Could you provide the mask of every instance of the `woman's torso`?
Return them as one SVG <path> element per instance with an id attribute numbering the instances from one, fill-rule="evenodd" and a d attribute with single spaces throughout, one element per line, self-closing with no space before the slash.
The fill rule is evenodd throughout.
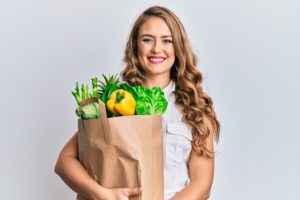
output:
<path id="1" fill-rule="evenodd" d="M 175 83 L 171 80 L 170 84 L 163 89 L 165 96 L 168 101 L 168 107 L 166 112 L 162 115 L 163 121 L 163 133 L 164 155 L 164 184 L 165 200 L 170 199 L 177 192 L 184 188 L 189 182 L 188 164 L 188 160 L 191 150 L 191 146 L 192 136 L 191 129 L 187 125 L 182 122 L 182 115 L 178 109 L 175 105 L 175 95 L 172 93 L 175 89 Z"/>

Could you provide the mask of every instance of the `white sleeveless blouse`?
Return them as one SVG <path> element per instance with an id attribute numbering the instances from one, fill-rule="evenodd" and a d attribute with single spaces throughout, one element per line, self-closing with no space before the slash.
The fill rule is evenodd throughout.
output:
<path id="1" fill-rule="evenodd" d="M 162 115 L 163 121 L 163 133 L 164 155 L 164 200 L 168 200 L 173 197 L 176 193 L 185 187 L 189 182 L 189 178 L 188 167 L 187 163 L 192 147 L 191 143 L 192 139 L 192 134 L 191 130 L 187 125 L 182 122 L 182 115 L 175 105 L 175 95 L 171 92 L 175 91 L 175 84 L 172 80 L 163 90 L 166 98 L 168 102 L 168 106 L 166 112 Z"/>

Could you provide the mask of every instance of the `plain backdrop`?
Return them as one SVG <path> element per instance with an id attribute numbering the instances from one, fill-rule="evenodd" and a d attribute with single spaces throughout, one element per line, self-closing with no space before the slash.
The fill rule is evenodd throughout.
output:
<path id="1" fill-rule="evenodd" d="M 55 162 L 62 147 L 77 129 L 77 118 L 74 112 L 76 105 L 75 99 L 71 94 L 76 82 L 90 84 L 90 78 L 104 74 L 120 73 L 124 65 L 122 61 L 126 42 L 133 22 L 142 11 L 152 5 L 160 5 L 168 7 L 180 18 L 184 25 L 193 49 L 199 60 L 198 68 L 203 74 L 205 91 L 212 97 L 217 114 L 222 126 L 220 141 L 215 147 L 217 152 L 214 181 L 210 200 L 291 200 L 300 199 L 300 172 L 299 149 L 300 135 L 299 127 L 300 97 L 300 63 L 299 59 L 300 33 L 299 23 L 300 3 L 295 0 L 242 0 L 148 1 L 52 0 L 0 0 L 0 92 L 1 98 L 0 181 L 0 199 L 17 200 L 21 199 L 42 200 L 56 200 L 75 199 L 75 194 L 54 172 Z"/>

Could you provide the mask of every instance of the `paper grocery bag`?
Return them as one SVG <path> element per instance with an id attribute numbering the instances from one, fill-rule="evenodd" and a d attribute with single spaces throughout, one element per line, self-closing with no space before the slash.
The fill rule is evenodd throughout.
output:
<path id="1" fill-rule="evenodd" d="M 105 106 L 100 100 L 96 100 L 100 103 L 101 119 L 84 120 L 78 119 L 78 137 L 79 159 L 86 169 L 90 176 L 102 186 L 106 188 L 143 187 L 142 195 L 129 197 L 130 200 L 163 200 L 163 152 L 162 119 L 161 115 L 123 116 L 108 118 L 106 116 Z M 78 194 L 76 200 L 85 200 L 85 198 Z"/>

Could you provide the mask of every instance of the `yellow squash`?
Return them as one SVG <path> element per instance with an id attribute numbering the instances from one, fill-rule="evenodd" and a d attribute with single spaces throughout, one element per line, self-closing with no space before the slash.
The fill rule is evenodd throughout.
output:
<path id="1" fill-rule="evenodd" d="M 128 92 L 122 89 L 118 89 L 111 93 L 109 99 L 106 104 L 108 109 L 114 114 L 117 115 L 122 115 L 124 116 L 129 115 L 133 115 L 135 114 L 136 102 L 131 93 Z"/>

